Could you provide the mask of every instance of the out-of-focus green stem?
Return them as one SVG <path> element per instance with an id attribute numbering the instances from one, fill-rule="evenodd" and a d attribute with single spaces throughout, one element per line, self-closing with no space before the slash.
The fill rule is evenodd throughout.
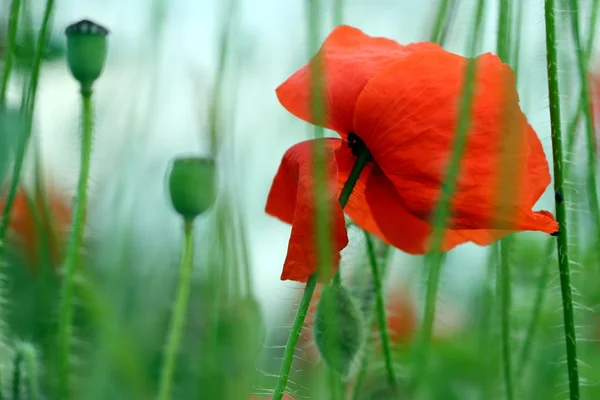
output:
<path id="1" fill-rule="evenodd" d="M 33 111 L 35 107 L 35 102 L 42 58 L 48 41 L 50 21 L 54 7 L 54 0 L 47 0 L 41 27 L 38 36 L 35 55 L 33 61 L 29 87 L 22 101 L 21 110 L 26 116 L 25 130 L 19 139 L 16 154 L 11 180 L 3 211 L 0 220 L 0 264 L 4 258 L 5 242 L 8 228 L 10 221 L 10 216 L 18 188 L 22 167 L 32 130 L 33 122 Z"/>
<path id="2" fill-rule="evenodd" d="M 13 65 L 14 54 L 16 43 L 19 15 L 21 0 L 12 0 L 11 7 L 9 13 L 9 21 L 7 38 L 6 51 L 4 62 L 4 68 L 0 85 L 0 109 L 6 106 L 6 95 Z"/>
<path id="3" fill-rule="evenodd" d="M 512 373 L 511 354 L 510 325 L 511 294 L 510 275 L 510 266 L 509 259 L 511 238 L 505 238 L 500 245 L 500 261 L 498 275 L 498 288 L 501 305 L 501 319 L 502 361 L 506 399 L 511 400 L 514 398 Z"/>
<path id="4" fill-rule="evenodd" d="M 567 215 L 565 201 L 563 166 L 563 152 L 559 85 L 558 78 L 558 69 L 555 14 L 555 0 L 545 0 L 545 17 L 548 83 L 550 106 L 551 131 L 552 139 L 556 212 L 557 220 L 560 226 L 560 231 L 557 236 L 557 244 L 558 262 L 561 287 L 565 339 L 570 398 L 572 400 L 580 400 L 578 365 L 577 360 L 576 339 L 571 286 L 567 232 Z M 579 43 L 578 29 L 575 34 Z"/>
<path id="5" fill-rule="evenodd" d="M 397 394 L 398 386 L 396 380 L 392 357 L 392 353 L 389 334 L 386 313 L 382 281 L 382 274 L 379 268 L 371 235 L 365 231 L 365 238 L 370 266 L 372 271 L 376 304 L 375 304 L 383 353 L 386 372 L 389 383 L 394 392 Z"/>
<path id="6" fill-rule="evenodd" d="M 175 303 L 169 329 L 165 355 L 162 367 L 160 382 L 158 400 L 167 400 L 171 398 L 171 390 L 176 361 L 180 347 L 184 329 L 191 285 L 191 279 L 193 263 L 193 221 L 184 221 L 184 238 L 179 275 L 179 279 Z"/>
<path id="7" fill-rule="evenodd" d="M 433 229 L 430 252 L 425 258 L 429 273 L 426 292 L 425 309 L 421 327 L 414 350 L 414 368 L 410 384 L 411 391 L 417 392 L 422 381 L 426 378 L 430 343 L 432 334 L 443 254 L 441 250 L 444 237 L 444 231 L 450 211 L 450 201 L 455 190 L 460 170 L 460 162 L 466 149 L 467 137 L 471 122 L 471 113 L 475 88 L 476 58 L 469 58 L 466 67 L 463 91 L 460 100 L 458 122 L 454 141 L 440 198 L 433 215 Z M 480 31 L 483 19 L 485 0 L 478 0 L 474 22 L 473 32 L 469 35 L 469 56 L 474 56 L 480 37 Z"/>
<path id="8" fill-rule="evenodd" d="M 434 24 L 429 39 L 431 42 L 441 44 L 443 40 L 443 36 L 446 23 L 447 25 L 447 18 L 451 4 L 451 0 L 438 0 L 438 9 Z"/>
<path id="9" fill-rule="evenodd" d="M 592 117 L 590 107 L 590 102 L 587 64 L 588 60 L 581 42 L 579 24 L 579 5 L 577 0 L 570 0 L 570 14 L 571 28 L 577 53 L 576 56 L 581 88 L 581 96 L 584 106 L 583 110 L 585 118 L 587 145 L 587 188 L 589 205 L 595 226 L 595 243 L 598 251 L 600 248 L 600 207 L 597 190 L 597 186 L 596 171 L 597 167 L 596 156 L 596 142 Z"/>

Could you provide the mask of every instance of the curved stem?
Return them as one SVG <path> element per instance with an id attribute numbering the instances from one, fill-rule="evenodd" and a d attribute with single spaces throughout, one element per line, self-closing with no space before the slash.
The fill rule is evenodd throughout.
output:
<path id="1" fill-rule="evenodd" d="M 6 105 L 6 93 L 7 91 L 13 64 L 14 52 L 16 44 L 17 30 L 21 0 L 12 0 L 9 16 L 9 21 L 6 54 L 4 61 L 4 69 L 1 82 L 0 83 L 0 110 Z"/>
<path id="2" fill-rule="evenodd" d="M 559 90 L 556 33 L 554 0 L 545 0 L 545 17 L 548 83 L 550 106 L 551 131 L 553 155 L 555 199 L 557 220 L 560 226 L 560 231 L 557 236 L 557 243 L 558 261 L 562 299 L 565 339 L 570 396 L 570 400 L 579 400 L 580 396 L 579 387 L 579 377 L 577 360 L 576 339 L 571 286 L 567 234 L 567 215 L 565 202 L 563 198 L 565 194 L 564 188 L 563 161 L 564 163 L 561 125 L 560 94 Z M 587 90 L 582 93 L 587 94 Z"/>
<path id="3" fill-rule="evenodd" d="M 309 277 L 288 337 L 278 380 L 273 395 L 272 400 L 282 400 L 289 377 L 291 366 L 299 337 L 314 291 L 318 278 L 317 272 Z M 343 209 L 346 205 L 360 175 L 371 156 L 365 148 L 357 159 L 339 196 L 339 203 Z"/>
<path id="4" fill-rule="evenodd" d="M 414 348 L 414 369 L 410 385 L 411 391 L 418 391 L 420 383 L 426 375 L 430 344 L 433 328 L 439 282 L 444 254 L 440 251 L 443 243 L 445 226 L 449 215 L 451 198 L 456 188 L 460 167 L 460 162 L 466 148 L 467 134 L 470 128 L 471 112 L 475 88 L 476 59 L 469 57 L 466 68 L 463 91 L 460 100 L 458 122 L 456 129 L 456 133 L 444 181 L 445 183 L 440 194 L 440 199 L 434 211 L 433 220 L 433 230 L 431 238 L 430 253 L 426 255 L 425 261 L 429 274 L 426 291 L 426 298 L 425 309 L 419 336 Z M 478 0 L 473 32 L 469 37 L 469 56 L 474 54 L 479 42 L 485 0 Z"/>
<path id="5" fill-rule="evenodd" d="M 44 15 L 37 42 L 36 53 L 33 61 L 30 84 L 28 89 L 24 94 L 22 101 L 21 108 L 26 117 L 25 129 L 18 142 L 16 155 L 9 189 L 0 221 L 0 264 L 4 257 L 5 241 L 10 221 L 10 216 L 17 192 L 21 172 L 29 140 L 32 130 L 33 111 L 35 106 L 35 98 L 43 54 L 47 44 L 49 32 L 49 24 L 53 9 L 54 4 L 54 0 L 47 0 Z"/>
<path id="6" fill-rule="evenodd" d="M 394 392 L 397 394 L 397 384 L 393 365 L 391 347 L 386 312 L 382 284 L 382 275 L 378 265 L 374 247 L 371 236 L 368 232 L 364 231 L 369 261 L 371 267 L 373 279 L 376 304 L 376 313 L 378 321 L 380 336 L 383 352 L 385 366 L 389 383 Z"/>
<path id="7" fill-rule="evenodd" d="M 193 225 L 192 221 L 185 221 L 184 226 L 184 240 L 180 270 L 179 282 L 177 290 L 176 300 L 170 325 L 164 362 L 162 367 L 161 374 L 158 400 L 165 400 L 170 399 L 172 380 L 175 367 L 176 356 L 179 351 L 185 323 L 185 319 L 189 298 L 191 283 L 191 277 L 193 262 Z"/>
<path id="8" fill-rule="evenodd" d="M 509 253 L 510 249 L 510 238 L 506 238 L 501 242 L 500 249 L 500 262 L 498 272 L 499 277 L 498 284 L 499 295 L 501 304 L 501 333 L 503 368 L 504 381 L 506 393 L 506 399 L 511 400 L 515 397 L 513 395 L 512 372 L 510 342 L 510 323 L 511 295 Z"/>
<path id="9" fill-rule="evenodd" d="M 82 127 L 81 162 L 74 215 L 65 262 L 59 318 L 59 351 L 60 357 L 59 384 L 60 398 L 66 400 L 70 398 L 69 379 L 70 372 L 71 346 L 73 310 L 73 301 L 74 279 L 81 246 L 86 219 L 87 209 L 87 192 L 91 157 L 93 113 L 92 106 L 92 94 L 82 94 Z"/>

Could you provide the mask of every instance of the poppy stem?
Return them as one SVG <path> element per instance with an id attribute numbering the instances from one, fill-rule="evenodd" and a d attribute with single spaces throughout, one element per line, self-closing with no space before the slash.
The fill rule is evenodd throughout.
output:
<path id="1" fill-rule="evenodd" d="M 393 392 L 397 395 L 397 385 L 393 363 L 390 341 L 382 284 L 382 272 L 379 268 L 371 235 L 366 231 L 364 231 L 369 261 L 372 272 L 375 296 L 376 304 L 376 313 L 378 320 L 379 329 L 386 371 L 388 376 L 388 380 Z"/>
<path id="2" fill-rule="evenodd" d="M 410 392 L 418 392 L 422 381 L 427 379 L 427 373 L 429 350 L 434 324 L 439 282 L 445 253 L 441 251 L 444 240 L 445 229 L 450 212 L 450 202 L 456 189 L 461 165 L 461 160 L 466 149 L 467 139 L 471 123 L 471 115 L 475 92 L 476 62 L 475 58 L 468 58 L 465 70 L 463 87 L 460 99 L 456 131 L 439 200 L 433 214 L 433 230 L 431 236 L 430 252 L 425 257 L 425 265 L 429 275 L 427 282 L 425 308 L 420 331 L 415 343 L 413 356 L 414 368 L 409 386 Z M 469 36 L 468 50 L 469 56 L 473 57 L 478 47 L 485 6 L 485 0 L 478 0 L 474 20 L 474 30 Z"/>
<path id="3" fill-rule="evenodd" d="M 16 44 L 18 22 L 19 20 L 19 15 L 21 0 L 12 0 L 9 16 L 9 22 L 7 38 L 6 54 L 4 58 L 4 68 L 1 82 L 0 83 L 0 109 L 4 108 L 6 104 L 6 94 L 10 77 L 12 71 L 13 61 Z"/>
<path id="4" fill-rule="evenodd" d="M 318 273 L 315 273 L 309 277 L 295 317 L 290 331 L 285 349 L 280 372 L 272 398 L 272 400 L 281 400 L 284 394 L 287 384 L 296 348 L 304 322 L 318 279 Z M 341 207 L 345 207 L 362 171 L 372 156 L 365 147 L 358 156 L 345 184 L 344 185 L 338 199 Z"/>
<path id="5" fill-rule="evenodd" d="M 179 280 L 173 314 L 171 319 L 167 342 L 167 346 L 161 374 L 158 400 L 166 400 L 171 398 L 170 394 L 175 366 L 176 357 L 179 351 L 182 337 L 189 298 L 191 283 L 191 277 L 193 262 L 193 221 L 186 220 L 184 223 L 184 240 L 179 274 Z"/>
<path id="6" fill-rule="evenodd" d="M 93 121 L 92 94 L 90 90 L 82 91 L 82 126 L 80 170 L 74 214 L 65 262 L 60 308 L 58 333 L 60 361 L 59 374 L 59 384 L 60 398 L 66 400 L 70 398 L 69 378 L 70 373 L 71 349 L 73 310 L 73 300 L 74 282 L 86 220 L 87 212 L 87 193 L 91 160 Z"/>
<path id="7" fill-rule="evenodd" d="M 570 0 L 570 9 L 571 31 L 573 35 L 576 48 L 576 57 L 581 86 L 581 97 L 583 101 L 587 143 L 587 189 L 589 205 L 595 226 L 595 242 L 597 250 L 600 246 L 600 206 L 597 191 L 597 186 L 596 171 L 597 167 L 596 150 L 596 139 L 594 129 L 594 122 L 592 118 L 590 94 L 588 79 L 588 72 L 589 57 L 581 42 L 579 23 L 579 5 L 577 0 Z"/>
<path id="8" fill-rule="evenodd" d="M 561 288 L 563 312 L 565 343 L 566 347 L 570 400 L 580 400 L 580 395 L 576 340 L 569 261 L 567 234 L 567 217 L 564 186 L 564 165 L 561 122 L 560 95 L 558 77 L 558 62 L 556 36 L 555 7 L 554 0 L 545 0 L 545 18 L 549 103 L 554 173 L 554 182 L 556 210 L 556 215 L 560 228 L 557 238 L 558 263 Z M 574 7 L 572 18 L 579 18 Z M 595 190 L 595 184 L 587 190 Z M 587 97 L 587 93 L 585 89 L 582 93 Z M 577 37 L 578 42 L 578 32 L 574 32 Z"/>
<path id="9" fill-rule="evenodd" d="M 502 360 L 506 399 L 511 400 L 514 398 L 513 393 L 512 365 L 511 358 L 510 327 L 511 292 L 510 271 L 509 255 L 511 239 L 506 237 L 500 244 L 500 262 L 498 266 L 498 288 L 500 303 L 501 338 L 502 354 Z"/>
<path id="10" fill-rule="evenodd" d="M 17 192 L 22 168 L 30 137 L 32 132 L 33 118 L 33 113 L 35 106 L 35 99 L 43 55 L 47 44 L 50 27 L 50 20 L 54 6 L 54 0 L 47 0 L 41 27 L 38 35 L 35 54 L 32 65 L 30 81 L 29 85 L 24 92 L 21 104 L 21 110 L 26 119 L 24 130 L 19 136 L 11 180 L 8 193 L 5 201 L 5 205 L 0 218 L 0 264 L 4 257 L 6 237 L 10 221 L 10 216 Z"/>

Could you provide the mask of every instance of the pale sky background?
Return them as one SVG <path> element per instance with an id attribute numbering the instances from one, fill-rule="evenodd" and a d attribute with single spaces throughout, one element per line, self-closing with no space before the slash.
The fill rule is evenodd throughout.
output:
<path id="1" fill-rule="evenodd" d="M 207 153 L 205 113 L 218 53 L 218 33 L 223 0 L 167 0 L 163 34 L 158 40 L 150 34 L 149 20 L 153 3 L 148 0 L 57 0 L 54 29 L 60 37 L 68 24 L 87 17 L 109 28 L 110 51 L 105 72 L 96 85 L 96 138 L 93 152 L 90 224 L 91 235 L 105 237 L 112 217 L 129 221 L 140 251 L 160 241 L 171 247 L 176 258 L 180 237 L 179 220 L 168 204 L 164 186 L 164 173 L 169 159 L 182 153 Z M 235 157 L 234 173 L 243 186 L 239 197 L 247 223 L 257 293 L 263 304 L 291 304 L 298 291 L 289 289 L 297 285 L 280 281 L 279 277 L 288 242 L 290 227 L 264 214 L 264 204 L 270 184 L 284 151 L 291 145 L 311 135 L 310 127 L 287 113 L 278 103 L 273 89 L 307 60 L 305 0 L 241 0 L 236 17 L 232 60 L 234 72 L 228 74 L 228 89 L 237 88 L 237 103 L 229 102 L 224 108 L 237 111 L 226 116 L 234 131 L 235 155 L 226 154 L 222 162 Z M 79 106 L 77 86 L 69 75 L 63 61 L 58 61 L 43 68 L 37 107 L 36 134 L 41 135 L 43 159 L 48 173 L 56 183 L 73 193 L 78 169 L 77 137 Z M 402 43 L 427 40 L 436 8 L 436 0 L 348 0 L 346 4 L 344 22 L 357 27 L 372 35 L 390 37 Z M 549 156 L 550 148 L 545 61 L 543 0 L 526 0 L 519 81 L 522 106 L 541 139 Z M 483 276 L 487 251 L 476 246 L 463 245 L 451 253 L 446 267 L 445 290 L 459 294 Z M 446 46 L 451 52 L 464 53 L 475 1 L 459 0 L 460 7 Z M 494 50 L 497 5 L 489 0 L 481 52 Z M 412 257 L 398 255 L 394 262 L 394 273 L 399 275 L 422 265 Z M 347 254 L 363 246 L 362 237 L 353 234 Z M 324 14 L 323 37 L 332 29 L 332 12 Z M 536 208 L 554 209 L 548 192 Z M 331 1 L 323 1 L 323 8 L 331 9 Z M 564 43 L 564 51 L 572 51 L 570 44 Z"/>

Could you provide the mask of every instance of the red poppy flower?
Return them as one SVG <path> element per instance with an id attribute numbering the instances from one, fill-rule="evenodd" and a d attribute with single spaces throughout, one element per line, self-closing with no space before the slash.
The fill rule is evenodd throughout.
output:
<path id="1" fill-rule="evenodd" d="M 407 253 L 422 254 L 427 251 L 432 228 L 430 220 L 443 186 L 446 168 L 452 148 L 467 59 L 431 43 L 417 43 L 404 46 L 388 39 L 371 37 L 352 27 L 340 26 L 331 33 L 320 49 L 325 75 L 325 127 L 337 132 L 342 137 L 298 143 L 286 152 L 272 184 L 265 212 L 293 225 L 281 279 L 303 281 L 316 271 L 316 251 L 314 247 L 314 185 L 312 171 L 312 152 L 315 145 L 324 145 L 330 186 L 329 193 L 334 251 L 332 261 L 339 261 L 339 252 L 348 242 L 343 213 L 347 214 L 357 225 Z M 451 216 L 444 234 L 443 251 L 469 241 L 484 246 L 514 231 L 530 230 L 554 233 L 559 227 L 550 212 L 531 210 L 550 182 L 548 164 L 539 139 L 520 109 L 512 70 L 491 53 L 478 56 L 470 130 L 456 190 L 451 202 Z M 275 90 L 281 104 L 298 118 L 311 122 L 309 65 L 305 65 Z M 346 208 L 342 210 L 336 199 L 355 161 L 352 146 L 357 142 L 364 142 L 374 159 L 363 171 Z M 500 204 L 498 193 L 500 170 L 500 155 L 506 130 L 506 115 L 512 115 L 510 157 L 514 194 Z"/>
<path id="2" fill-rule="evenodd" d="M 33 271 L 41 260 L 41 250 L 40 235 L 44 235 L 47 239 L 52 265 L 58 265 L 62 260 L 65 236 L 71 220 L 71 210 L 66 199 L 49 188 L 45 203 L 47 210 L 43 212 L 44 203 L 39 199 L 32 199 L 31 205 L 25 190 L 21 188 L 17 192 L 13 206 L 9 227 L 9 231 L 27 258 Z M 0 199 L 0 210 L 4 209 L 4 199 Z"/>

